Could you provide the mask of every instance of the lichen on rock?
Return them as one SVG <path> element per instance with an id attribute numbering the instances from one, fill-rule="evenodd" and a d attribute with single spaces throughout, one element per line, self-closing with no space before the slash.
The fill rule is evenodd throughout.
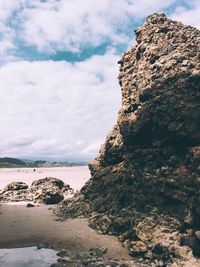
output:
<path id="1" fill-rule="evenodd" d="M 92 178 L 81 190 L 81 201 L 90 206 L 87 210 L 91 226 L 103 233 L 112 233 L 118 235 L 133 256 L 142 256 L 146 263 L 144 264 L 159 263 L 155 266 L 165 266 L 171 264 L 181 266 L 182 262 L 188 262 L 189 266 L 200 266 L 200 262 L 192 256 L 200 257 L 200 244 L 199 237 L 194 233 L 200 230 L 200 120 L 200 31 L 190 26 L 169 19 L 163 14 L 156 13 L 148 17 L 143 27 L 135 31 L 137 44 L 123 55 L 122 59 L 118 62 L 120 66 L 119 82 L 122 93 L 122 104 L 116 124 L 108 136 L 105 143 L 101 148 L 99 156 L 89 164 Z M 66 216 L 75 205 L 79 215 L 84 212 L 84 205 L 77 206 L 71 199 L 59 207 Z"/>

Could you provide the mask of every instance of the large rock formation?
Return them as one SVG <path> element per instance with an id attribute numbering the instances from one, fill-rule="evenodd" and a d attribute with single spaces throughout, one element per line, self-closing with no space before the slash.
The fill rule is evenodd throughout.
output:
<path id="1" fill-rule="evenodd" d="M 137 45 L 125 54 L 119 62 L 120 66 L 119 81 L 122 93 L 122 105 L 116 125 L 108 136 L 97 158 L 90 163 L 92 178 L 82 189 L 82 196 L 78 196 L 85 204 L 76 208 L 77 214 L 81 214 L 85 208 L 85 214 L 90 214 L 90 224 L 103 233 L 116 233 L 133 256 L 141 256 L 146 260 L 145 267 L 154 262 L 155 266 L 163 266 L 180 259 L 172 266 L 181 266 L 181 261 L 188 261 L 189 266 L 200 266 L 199 262 L 192 257 L 191 248 L 195 256 L 200 256 L 200 192 L 200 32 L 196 29 L 178 22 L 167 19 L 164 14 L 154 14 L 149 16 L 143 27 L 135 31 Z M 65 215 L 69 214 L 72 203 L 66 208 L 67 201 L 60 209 Z"/>

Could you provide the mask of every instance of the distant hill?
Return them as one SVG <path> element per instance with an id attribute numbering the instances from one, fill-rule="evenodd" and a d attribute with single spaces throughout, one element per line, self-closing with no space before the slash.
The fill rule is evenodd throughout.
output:
<path id="1" fill-rule="evenodd" d="M 88 164 L 85 162 L 58 162 L 54 161 L 54 162 L 42 160 L 37 160 L 33 162 L 28 164 L 29 167 L 36 167 L 34 168 L 39 167 L 65 167 L 80 166 L 84 166 Z"/>
<path id="2" fill-rule="evenodd" d="M 19 159 L 14 158 L 4 157 L 5 158 L 0 158 L 0 168 L 5 168 L 20 167 L 25 167 L 28 165 L 25 162 Z"/>
<path id="3" fill-rule="evenodd" d="M 33 168 L 44 167 L 65 167 L 78 166 L 82 166 L 87 165 L 87 162 L 65 162 L 58 162 L 54 161 L 54 162 L 42 160 L 33 160 L 19 159 L 7 157 L 3 157 L 5 158 L 0 158 L 0 168 L 12 168 L 29 167 Z"/>

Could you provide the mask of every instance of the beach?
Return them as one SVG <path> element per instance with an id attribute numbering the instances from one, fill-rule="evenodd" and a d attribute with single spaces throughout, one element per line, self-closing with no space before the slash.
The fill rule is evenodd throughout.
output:
<path id="1" fill-rule="evenodd" d="M 19 182 L 24 182 L 28 184 L 30 186 L 33 181 L 36 180 L 47 177 L 54 177 L 60 179 L 67 184 L 71 184 L 69 185 L 75 190 L 80 190 L 80 189 L 90 177 L 90 172 L 87 166 L 78 166 L 74 167 L 63 167 L 35 168 L 4 168 L 0 169 L 0 189 L 2 189 L 9 183 L 13 182 L 14 181 Z"/>
<path id="2" fill-rule="evenodd" d="M 26 205 L 10 205 L 7 204 L 0 206 L 0 248 L 10 248 L 36 246 L 42 244 L 48 244 L 48 246 L 58 250 L 64 248 L 68 250 L 71 257 L 78 253 L 85 252 L 92 247 L 107 247 L 108 249 L 107 257 L 116 258 L 128 257 L 127 251 L 121 245 L 116 237 L 107 235 L 99 235 L 94 230 L 89 227 L 86 219 L 70 219 L 63 222 L 59 220 L 53 213 L 51 207 L 42 205 L 34 208 L 26 208 Z"/>
<path id="3" fill-rule="evenodd" d="M 94 230 L 89 227 L 87 220 L 83 218 L 69 219 L 65 221 L 62 221 L 52 212 L 56 205 L 36 205 L 32 208 L 27 208 L 27 203 L 24 202 L 12 203 L 2 203 L 0 206 L 0 258 L 1 261 L 1 252 L 3 249 L 20 248 L 44 245 L 55 250 L 66 249 L 70 257 L 74 257 L 78 254 L 87 252 L 92 247 L 103 247 L 107 248 L 106 259 L 122 259 L 131 260 L 131 258 L 128 254 L 127 250 L 123 247 L 116 237 L 108 235 L 100 235 Z M 79 167 L 59 168 L 39 168 L 35 171 L 26 168 L 20 169 L 0 169 L 0 187 L 2 188 L 9 183 L 13 181 L 21 181 L 25 182 L 29 185 L 35 180 L 49 176 L 61 179 L 75 190 L 79 190 L 89 178 L 90 174 L 88 168 L 84 166 Z M 6 267 L 6 259 L 2 261 Z"/>

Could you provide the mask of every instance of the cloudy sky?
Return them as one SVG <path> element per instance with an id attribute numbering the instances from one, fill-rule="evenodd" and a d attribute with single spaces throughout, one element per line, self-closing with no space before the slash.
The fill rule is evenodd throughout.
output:
<path id="1" fill-rule="evenodd" d="M 45 158 L 55 160 L 88 160 L 97 155 L 100 145 L 105 139 L 107 133 L 115 123 L 120 103 L 120 89 L 117 82 L 118 70 L 117 62 L 123 51 L 127 50 L 134 42 L 133 29 L 139 27 L 144 21 L 145 17 L 153 12 L 164 12 L 170 17 L 200 28 L 200 0 L 194 0 L 95 0 L 0 0 L 0 121 L 1 125 L 0 138 L 0 157 L 6 156 L 24 158 Z"/>

